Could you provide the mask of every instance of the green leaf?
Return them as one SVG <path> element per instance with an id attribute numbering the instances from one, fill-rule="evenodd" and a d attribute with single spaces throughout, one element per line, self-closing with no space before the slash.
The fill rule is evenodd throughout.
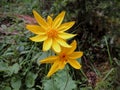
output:
<path id="1" fill-rule="evenodd" d="M 59 86 L 60 90 L 72 90 L 76 88 L 76 85 L 74 79 L 73 81 L 69 74 L 66 70 L 64 70 L 57 73 L 57 78 L 54 79 L 58 82 L 55 83 L 58 83 L 58 88 Z M 63 77 L 64 77 L 64 78 L 63 79 Z"/>
<path id="2" fill-rule="evenodd" d="M 7 86 L 2 89 L 3 90 L 11 90 L 11 87 Z"/>
<path id="3" fill-rule="evenodd" d="M 2 71 L 6 71 L 8 68 L 8 66 L 5 62 L 1 61 L 0 62 L 0 73 Z"/>
<path id="4" fill-rule="evenodd" d="M 66 70 L 60 70 L 62 71 L 57 71 L 59 72 L 55 74 L 57 75 L 55 75 L 49 79 L 47 80 L 43 80 L 43 82 L 44 90 L 72 90 L 76 88 L 76 85 L 74 79 L 73 81 L 69 74 Z"/>
<path id="5" fill-rule="evenodd" d="M 29 72 L 26 77 L 25 82 L 26 86 L 30 88 L 34 86 L 36 77 L 37 77 L 37 74 L 35 74 L 31 72 Z"/>
<path id="6" fill-rule="evenodd" d="M 20 68 L 19 64 L 17 63 L 15 63 L 12 67 L 13 72 L 16 74 L 17 74 Z"/>
<path id="7" fill-rule="evenodd" d="M 52 79 L 48 80 L 43 81 L 44 90 L 59 90 L 57 87 L 56 82 Z"/>
<path id="8" fill-rule="evenodd" d="M 108 3 L 103 2 L 99 4 L 98 7 L 104 9 L 106 9 L 109 5 L 109 3 Z"/>
<path id="9" fill-rule="evenodd" d="M 21 79 L 18 77 L 13 77 L 11 80 L 11 84 L 12 88 L 16 89 L 14 90 L 19 90 L 21 86 Z"/>
<path id="10" fill-rule="evenodd" d="M 38 58 L 37 63 L 39 66 L 40 62 L 39 61 L 49 56 L 47 55 L 50 53 L 46 52 L 42 52 L 40 57 Z"/>
<path id="11" fill-rule="evenodd" d="M 9 66 L 8 70 L 8 74 L 10 77 L 13 73 L 17 74 L 20 69 L 20 65 L 17 63 L 16 63 L 11 66 Z"/>
<path id="12" fill-rule="evenodd" d="M 6 30 L 7 28 L 7 26 L 3 24 L 1 26 L 2 29 Z"/>
<path id="13" fill-rule="evenodd" d="M 32 63 L 33 61 L 37 61 L 37 59 L 40 57 L 41 54 L 41 52 L 38 52 L 37 54 L 35 53 L 34 57 L 32 58 Z M 39 63 L 39 62 L 38 63 Z M 39 65 L 39 64 L 38 64 Z"/>

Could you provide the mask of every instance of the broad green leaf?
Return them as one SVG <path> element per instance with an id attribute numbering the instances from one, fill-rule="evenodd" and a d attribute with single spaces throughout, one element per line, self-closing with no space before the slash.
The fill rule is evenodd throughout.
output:
<path id="1" fill-rule="evenodd" d="M 12 67 L 13 72 L 16 74 L 17 74 L 20 68 L 19 64 L 17 63 L 15 63 Z"/>
<path id="2" fill-rule="evenodd" d="M 44 90 L 72 90 L 76 88 L 76 85 L 74 80 L 72 80 L 72 79 L 69 74 L 69 73 L 66 72 L 66 70 L 60 70 L 62 71 L 58 71 L 55 76 L 54 74 L 51 78 L 47 80 L 43 80 L 43 82 Z"/>
<path id="3" fill-rule="evenodd" d="M 73 81 L 69 74 L 66 70 L 63 70 L 57 73 L 57 77 L 55 78 L 56 82 L 57 84 L 58 82 L 58 88 L 59 86 L 60 90 L 72 90 L 76 88 L 76 85 L 74 79 Z M 63 77 L 64 77 L 64 78 L 63 79 Z"/>
<path id="4" fill-rule="evenodd" d="M 25 82 L 26 86 L 30 88 L 34 86 L 36 77 L 37 77 L 37 74 L 31 73 L 33 72 L 28 72 L 26 78 L 25 77 Z"/>
<path id="5" fill-rule="evenodd" d="M 18 77 L 13 77 L 11 80 L 11 84 L 12 88 L 16 89 L 14 90 L 19 90 L 21 86 L 21 79 Z"/>
<path id="6" fill-rule="evenodd" d="M 17 74 L 20 68 L 20 65 L 17 63 L 16 63 L 11 66 L 9 66 L 8 70 L 8 74 L 10 77 L 13 73 Z"/>
<path id="7" fill-rule="evenodd" d="M 59 90 L 59 88 L 57 88 L 56 81 L 55 83 L 54 79 L 49 79 L 51 80 L 47 80 L 43 81 L 44 90 Z"/>

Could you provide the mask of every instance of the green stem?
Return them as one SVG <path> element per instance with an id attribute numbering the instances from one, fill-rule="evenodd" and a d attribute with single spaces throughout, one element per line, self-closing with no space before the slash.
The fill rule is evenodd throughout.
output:
<path id="1" fill-rule="evenodd" d="M 81 68 L 80 71 L 85 78 L 88 79 L 86 75 L 85 74 Z"/>
<path id="2" fill-rule="evenodd" d="M 112 66 L 112 58 L 111 57 L 109 48 L 108 43 L 106 37 L 103 38 L 105 38 L 105 42 L 107 47 L 107 50 L 109 58 L 110 63 Z"/>
<path id="3" fill-rule="evenodd" d="M 67 79 L 66 84 L 65 82 L 65 86 L 63 90 L 65 90 L 67 86 L 69 79 L 69 73 L 67 67 L 66 67 Z"/>
<path id="4" fill-rule="evenodd" d="M 22 65 L 29 61 L 28 58 L 29 58 L 32 51 L 35 45 L 36 44 L 33 44 L 29 52 L 26 57 L 21 63 L 21 65 Z"/>
<path id="5" fill-rule="evenodd" d="M 102 80 L 103 81 L 107 79 L 107 78 L 114 69 L 113 67 Z"/>
<path id="6" fill-rule="evenodd" d="M 53 90 L 55 90 L 54 83 L 54 78 L 52 78 L 52 81 L 53 85 L 52 83 L 53 87 Z"/>

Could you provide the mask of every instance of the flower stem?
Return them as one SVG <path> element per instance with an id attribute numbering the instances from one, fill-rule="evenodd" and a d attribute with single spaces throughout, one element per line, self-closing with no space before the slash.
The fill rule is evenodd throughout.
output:
<path id="1" fill-rule="evenodd" d="M 69 74 L 67 66 L 66 69 L 67 78 L 64 89 L 62 90 L 65 90 L 67 86 L 69 79 Z"/>

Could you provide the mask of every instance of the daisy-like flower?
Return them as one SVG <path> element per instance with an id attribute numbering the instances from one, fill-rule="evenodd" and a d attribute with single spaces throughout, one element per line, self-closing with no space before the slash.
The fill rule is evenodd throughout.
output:
<path id="1" fill-rule="evenodd" d="M 43 51 L 46 51 L 50 49 L 51 47 L 54 51 L 59 52 L 61 51 L 61 46 L 66 47 L 71 47 L 70 45 L 66 43 L 66 39 L 69 39 L 75 36 L 77 34 L 71 34 L 64 32 L 66 31 L 72 27 L 75 23 L 74 21 L 69 22 L 65 23 L 62 24 L 63 18 L 64 20 L 65 12 L 66 11 L 62 11 L 54 20 L 49 16 L 48 15 L 47 20 L 43 19 L 34 9 L 33 12 L 35 18 L 39 25 L 27 25 L 26 28 L 35 34 L 37 35 L 35 36 L 30 38 L 31 40 L 36 42 L 40 42 L 44 41 L 43 46 Z"/>
<path id="2" fill-rule="evenodd" d="M 69 63 L 72 67 L 76 69 L 80 69 L 81 67 L 81 66 L 77 60 L 75 59 L 80 58 L 81 58 L 83 54 L 84 53 L 80 51 L 78 52 L 76 51 L 75 53 L 74 51 L 76 48 L 76 44 L 77 44 L 75 40 L 71 43 L 72 48 L 71 46 L 71 48 L 62 47 L 62 48 L 61 52 L 57 53 L 56 52 L 56 56 L 51 56 L 45 59 L 41 60 L 40 59 L 40 63 L 53 63 L 53 64 L 50 70 L 47 75 L 47 77 L 49 77 L 57 71 L 64 68 L 67 63 Z"/>

